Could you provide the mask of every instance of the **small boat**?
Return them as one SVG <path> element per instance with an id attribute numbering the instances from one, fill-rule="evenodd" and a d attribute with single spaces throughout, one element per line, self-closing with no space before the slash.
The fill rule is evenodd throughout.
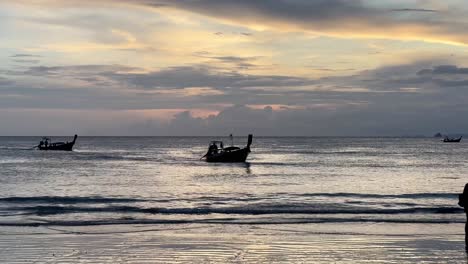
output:
<path id="1" fill-rule="evenodd" d="M 72 142 L 50 142 L 49 144 L 50 138 L 44 137 L 41 141 L 37 147 L 40 150 L 53 150 L 68 151 L 72 151 L 74 145 L 78 136 L 76 134 Z"/>
<path id="2" fill-rule="evenodd" d="M 442 141 L 446 143 L 456 143 L 461 141 L 462 137 L 461 135 L 459 138 L 450 138 L 446 136 Z"/>
<path id="3" fill-rule="evenodd" d="M 248 137 L 248 142 L 246 147 L 242 148 L 232 146 L 224 148 L 224 145 L 222 141 L 211 141 L 209 146 L 208 151 L 201 159 L 205 158 L 206 162 L 245 162 L 247 157 L 250 152 L 250 144 L 251 146 L 253 136 L 250 134 Z M 232 134 L 230 137 L 232 138 Z"/>

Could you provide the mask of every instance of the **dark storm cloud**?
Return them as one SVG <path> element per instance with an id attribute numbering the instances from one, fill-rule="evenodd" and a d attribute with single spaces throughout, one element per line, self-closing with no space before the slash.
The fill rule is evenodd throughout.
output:
<path id="1" fill-rule="evenodd" d="M 378 98 L 380 93 L 438 93 L 445 92 L 451 87 L 456 88 L 465 86 L 468 81 L 468 76 L 459 76 L 455 78 L 448 76 L 457 73 L 461 75 L 466 73 L 466 68 L 450 65 L 430 67 L 433 62 L 422 61 L 409 64 L 383 67 L 367 71 L 354 75 L 313 79 L 291 76 L 242 74 L 235 71 L 225 71 L 207 66 L 184 66 L 167 68 L 156 71 L 145 72 L 141 69 L 119 65 L 87 65 L 65 66 L 32 66 L 23 71 L 9 71 L 5 73 L 11 76 L 25 76 L 46 78 L 52 81 L 60 80 L 64 81 L 74 79 L 87 83 L 87 87 L 97 87 L 111 91 L 130 89 L 137 98 L 148 99 L 148 92 L 156 92 L 160 90 L 178 90 L 182 92 L 186 89 L 204 87 L 220 91 L 220 94 L 193 94 L 187 98 L 193 98 L 191 108 L 199 104 L 210 103 L 271 104 L 306 105 L 312 103 L 323 103 L 344 104 L 352 102 L 365 102 Z M 122 108 L 136 106 L 123 102 Z M 142 109 L 148 107 L 147 103 L 141 105 Z M 98 99 L 90 100 L 99 105 Z M 59 91 L 61 87 L 56 87 L 53 91 Z M 44 88 L 49 84 L 45 83 Z"/>
<path id="2" fill-rule="evenodd" d="M 463 66 L 444 64 L 431 61 L 419 61 L 411 64 L 388 66 L 348 76 L 323 78 L 314 80 L 289 76 L 274 76 L 246 75 L 204 67 L 174 67 L 146 73 L 130 73 L 141 69 L 117 65 L 35 66 L 15 76 L 22 76 L 29 71 L 29 77 L 16 79 L 14 83 L 9 79 L 0 76 L 0 108 L 24 108 L 75 109 L 79 111 L 106 109 L 182 109 L 205 108 L 218 104 L 235 104 L 216 115 L 205 118 L 194 117 L 188 112 L 183 112 L 175 116 L 173 121 L 167 124 L 153 124 L 151 120 L 136 124 L 132 120 L 120 119 L 116 121 L 123 126 L 133 127 L 134 130 L 99 129 L 99 124 L 91 124 L 102 134 L 174 135 L 241 134 L 252 133 L 263 135 L 398 135 L 431 134 L 435 131 L 463 131 L 467 127 L 458 121 L 458 117 L 468 115 L 466 104 L 468 100 L 468 83 L 465 78 L 468 74 Z M 208 87 L 222 91 L 222 94 L 197 95 L 178 97 L 156 93 L 160 89 L 172 89 L 180 93 L 191 87 Z M 271 108 L 253 109 L 245 105 L 279 105 L 286 105 L 279 111 Z M 77 86 L 71 79 L 83 80 L 89 84 L 85 87 Z M 92 125 L 83 120 L 79 123 L 84 127 Z M 103 78 L 109 81 L 101 85 Z"/>
<path id="3" fill-rule="evenodd" d="M 455 65 L 439 65 L 441 66 L 436 66 L 431 69 L 422 69 L 422 70 L 418 72 L 418 74 L 423 75 L 435 75 L 444 74 L 448 75 L 457 74 L 461 74 L 468 75 L 468 68 L 460 68 Z"/>
<path id="4" fill-rule="evenodd" d="M 390 4 L 383 1 L 377 5 L 369 5 L 364 1 L 357 0 L 353 1 L 337 0 L 265 0 L 261 1 L 241 0 L 140 0 L 136 2 L 148 6 L 163 4 L 169 7 L 190 11 L 212 17 L 231 21 L 243 25 L 265 25 L 274 30 L 300 30 L 324 33 L 342 37 L 351 36 L 389 38 L 393 39 L 406 38 L 434 41 L 468 43 L 466 18 L 463 11 L 463 7 L 446 10 L 442 12 L 422 6 L 404 6 L 400 8 L 389 8 L 384 4 Z M 411 16 L 401 15 L 401 13 L 410 13 Z"/>
<path id="5" fill-rule="evenodd" d="M 249 58 L 244 57 L 232 56 L 217 56 L 213 57 L 209 57 L 223 62 L 232 63 L 248 63 L 251 61 L 255 60 L 257 58 L 247 57 Z"/>
<path id="6" fill-rule="evenodd" d="M 409 8 L 401 8 L 399 9 L 393 9 L 390 11 L 397 12 L 427 12 L 431 13 L 438 12 L 437 10 L 429 9 L 425 9 Z"/>
<path id="7" fill-rule="evenodd" d="M 261 58 L 263 57 L 261 56 L 253 56 L 247 57 L 237 56 L 229 55 L 231 56 L 224 55 L 226 56 L 219 56 L 207 51 L 198 51 L 193 53 L 193 56 L 203 58 L 211 59 L 229 63 L 248 63 L 253 62 Z"/>
<path id="8" fill-rule="evenodd" d="M 226 91 L 236 90 L 240 92 L 255 94 L 272 94 L 276 95 L 287 94 L 297 94 L 323 92 L 325 93 L 338 91 L 345 94 L 347 89 L 351 92 L 357 88 L 364 88 L 371 92 L 379 92 L 383 91 L 396 92 L 404 88 L 413 87 L 437 89 L 442 89 L 442 81 L 450 85 L 449 81 L 454 81 L 453 86 L 460 86 L 462 81 L 468 78 L 468 68 L 460 67 L 453 65 L 445 65 L 431 66 L 436 62 L 428 61 L 420 61 L 408 64 L 381 67 L 373 70 L 369 70 L 353 75 L 314 79 L 301 77 L 281 75 L 265 75 L 243 74 L 236 71 L 202 65 L 173 67 L 165 68 L 155 71 L 144 72 L 143 69 L 121 65 L 82 65 L 60 66 L 32 66 L 20 71 L 9 70 L 2 73 L 14 76 L 32 76 L 52 78 L 60 77 L 65 78 L 72 78 L 88 82 L 101 84 L 105 80 L 109 81 L 109 85 L 117 85 L 138 90 L 179 89 L 205 87 Z M 251 59 L 231 56 L 224 57 L 211 57 L 224 61 L 243 62 Z"/>
<path id="9" fill-rule="evenodd" d="M 303 86 L 314 84 L 314 80 L 299 77 L 276 75 L 255 75 L 243 74 L 233 71 L 220 71 L 208 66 L 185 66 L 165 68 L 161 70 L 142 73 L 131 73 L 134 71 L 142 71 L 142 69 L 118 65 L 73 65 L 71 66 L 32 66 L 23 71 L 14 71 L 12 70 L 5 72 L 11 75 L 23 76 L 54 77 L 61 77 L 74 78 L 90 82 L 101 81 L 104 79 L 121 83 L 136 89 L 181 89 L 195 87 L 209 87 L 222 90 L 233 88 L 268 87 Z M 223 60 L 240 61 L 232 57 L 218 57 Z"/>
<path id="10" fill-rule="evenodd" d="M 235 72 L 223 72 L 210 70 L 210 67 L 201 67 L 183 66 L 181 67 L 174 67 L 147 73 L 109 73 L 104 75 L 113 79 L 128 83 L 136 88 L 151 89 L 180 89 L 194 87 L 210 87 L 221 90 L 233 88 L 262 87 L 304 86 L 315 83 L 309 79 L 291 76 L 269 75 L 252 75 L 242 74 Z"/>
<path id="11" fill-rule="evenodd" d="M 342 68 L 344 69 L 336 68 L 322 68 L 312 65 L 308 65 L 310 66 L 304 66 L 311 69 L 312 70 L 324 72 L 341 72 L 350 71 L 354 71 L 357 69 L 353 68 Z"/>
<path id="12" fill-rule="evenodd" d="M 195 52 L 193 55 L 197 57 L 213 60 L 213 61 L 225 64 L 229 64 L 231 66 L 236 68 L 237 69 L 259 68 L 264 66 L 259 65 L 255 63 L 255 62 L 262 57 L 259 56 L 255 57 L 251 57 L 229 56 L 216 56 L 208 52 L 206 52 L 200 51 L 202 52 Z"/>
<path id="13" fill-rule="evenodd" d="M 63 107 L 72 108 L 139 109 L 170 108 L 183 108 L 204 107 L 208 104 L 229 103 L 236 101 L 243 103 L 256 103 L 260 97 L 262 101 L 275 102 L 282 92 L 273 92 L 269 89 L 288 86 L 305 86 L 313 83 L 313 80 L 291 76 L 263 75 L 247 75 L 234 72 L 228 72 L 216 70 L 209 67 L 175 67 L 144 73 L 132 73 L 133 71 L 142 72 L 142 69 L 118 65 L 72 65 L 68 66 L 32 66 L 21 70 L 0 72 L 16 78 L 17 82 L 12 86 L 5 87 L 1 89 L 0 107 L 39 107 L 58 108 Z M 180 94 L 184 94 L 186 89 L 204 87 L 221 91 L 222 95 L 216 96 L 209 94 L 193 94 L 180 98 L 153 92 L 173 90 Z M 1 83 L 10 84 L 10 81 L 0 79 Z M 264 90 L 257 90 L 249 88 L 263 88 Z M 5 96 L 9 96 L 8 100 Z"/>
<path id="14" fill-rule="evenodd" d="M 257 1 L 247 0 L 154 0 L 97 0 L 93 1 L 79 0 L 62 1 L 42 0 L 52 6 L 57 6 L 70 8 L 74 7 L 107 6 L 111 4 L 115 6 L 126 7 L 130 5 L 151 7 L 161 12 L 169 8 L 183 10 L 214 18 L 247 27 L 256 25 L 265 26 L 274 31 L 305 31 L 340 37 L 385 38 L 394 39 L 411 39 L 435 42 L 468 44 L 467 29 L 466 9 L 462 4 L 448 3 L 446 9 L 438 10 L 431 8 L 433 4 L 429 1 L 403 4 L 400 8 L 390 1 L 380 1 L 376 4 L 372 4 L 368 1 L 354 0 L 268 0 Z M 102 18 L 94 16 L 61 19 L 46 19 L 30 20 L 34 22 L 57 24 L 83 28 L 95 32 L 95 38 L 99 41 L 112 43 L 126 41 L 124 36 L 112 33 L 112 28 L 119 28 L 131 32 L 137 28 L 144 31 L 147 27 L 134 22 L 139 19 L 122 19 L 115 17 Z M 224 32 L 213 33 L 222 37 Z M 21 1 L 29 5 L 29 1 Z"/>
<path id="15" fill-rule="evenodd" d="M 468 114 L 468 110 L 463 108 L 434 106 L 422 108 L 418 105 L 404 104 L 392 107 L 389 103 L 382 106 L 371 104 L 364 107 L 349 105 L 344 105 L 334 110 L 323 108 L 289 109 L 284 109 L 280 111 L 275 111 L 268 107 L 261 109 L 253 109 L 243 105 L 236 105 L 225 109 L 218 114 L 205 118 L 192 117 L 188 111 L 176 116 L 167 126 L 160 127 L 154 133 L 159 133 L 175 135 L 189 135 L 188 128 L 196 135 L 227 135 L 231 133 L 235 135 L 245 135 L 252 133 L 256 135 L 289 136 L 354 136 L 417 135 L 432 135 L 434 131 L 464 131 L 468 130 L 468 124 L 457 125 L 453 122 L 458 118 L 452 114 Z M 425 112 L 414 110 L 421 110 Z"/>
<path id="16" fill-rule="evenodd" d="M 163 2 L 168 6 L 174 6 L 198 12 L 217 16 L 236 17 L 248 17 L 256 15 L 270 17 L 295 19 L 299 20 L 318 21 L 334 20 L 349 17 L 360 17 L 377 16 L 378 10 L 364 6 L 361 1 L 329 0 L 318 0 L 314 1 L 302 0 L 265 0 L 261 1 L 239 0 L 201 0 L 197 1 L 175 0 L 168 1 L 160 0 L 142 0 L 140 2 L 151 6 Z"/>
<path id="17" fill-rule="evenodd" d="M 446 92 L 449 87 L 459 87 L 466 86 L 468 79 L 468 68 L 459 67 L 455 65 L 432 65 L 438 62 L 430 61 L 419 61 L 410 64 L 389 66 L 378 68 L 373 70 L 365 71 L 358 75 L 351 76 L 327 78 L 323 81 L 337 85 L 348 86 L 365 87 L 373 91 L 397 92 L 407 88 L 418 88 L 420 92 Z"/>
<path id="18" fill-rule="evenodd" d="M 242 0 L 116 0 L 98 0 L 92 1 L 80 0 L 60 1 L 42 0 L 51 6 L 72 7 L 112 6 L 128 7 L 129 5 L 155 8 L 159 13 L 167 9 L 177 9 L 199 14 L 246 27 L 265 26 L 273 31 L 303 31 L 341 37 L 383 38 L 396 39 L 409 39 L 435 42 L 468 44 L 466 9 L 463 5 L 448 3 L 446 9 L 438 10 L 431 8 L 434 3 L 428 2 L 407 3 L 399 7 L 389 1 L 380 1 L 376 4 L 369 4 L 369 1 L 353 0 L 264 0 L 260 1 Z M 112 32 L 113 27 L 131 32 L 137 29 L 145 32 L 147 28 L 164 27 L 164 24 L 147 26 L 138 24 L 138 18 L 130 19 L 123 19 L 111 16 L 104 18 L 90 15 L 64 18 L 60 19 L 30 19 L 31 22 L 46 23 L 64 26 L 79 27 L 93 32 L 97 41 L 107 43 L 121 43 L 128 40 L 125 36 Z M 223 38 L 224 32 L 219 31 L 214 33 Z M 249 37 L 249 33 L 242 35 Z M 22 2 L 30 4 L 27 0 Z"/>

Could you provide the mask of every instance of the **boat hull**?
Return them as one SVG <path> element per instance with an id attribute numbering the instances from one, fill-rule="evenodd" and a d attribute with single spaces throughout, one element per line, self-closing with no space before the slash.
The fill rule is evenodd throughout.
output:
<path id="1" fill-rule="evenodd" d="M 42 150 L 49 151 L 47 150 L 56 151 L 72 151 L 74 145 L 76 141 L 78 136 L 76 134 L 72 142 L 66 142 L 68 143 L 61 142 L 51 143 L 47 145 L 48 146 L 42 144 L 42 140 L 41 143 L 36 147 L 40 150 Z"/>
<path id="2" fill-rule="evenodd" d="M 462 137 L 455 139 L 447 139 L 447 138 L 442 141 L 445 143 L 457 143 L 461 141 Z"/>
<path id="3" fill-rule="evenodd" d="M 216 154 L 208 155 L 206 157 L 206 161 L 209 162 L 245 162 L 250 152 L 250 148 L 245 148 L 228 152 L 224 152 Z"/>
<path id="4" fill-rule="evenodd" d="M 70 142 L 72 143 L 67 143 L 59 145 L 53 146 L 55 145 L 50 145 L 46 147 L 44 146 L 39 146 L 38 149 L 41 150 L 64 151 L 72 151 L 74 144 L 74 142 Z"/>

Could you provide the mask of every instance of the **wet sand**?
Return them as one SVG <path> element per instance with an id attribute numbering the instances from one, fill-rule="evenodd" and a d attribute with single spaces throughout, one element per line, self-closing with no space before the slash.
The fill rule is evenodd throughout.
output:
<path id="1" fill-rule="evenodd" d="M 111 226 L 63 227 L 58 228 L 30 227 L 24 228 L 2 227 L 0 239 L 0 258 L 2 263 L 467 263 L 464 241 L 463 225 L 459 224 L 329 224 L 281 225 L 192 225 Z"/>

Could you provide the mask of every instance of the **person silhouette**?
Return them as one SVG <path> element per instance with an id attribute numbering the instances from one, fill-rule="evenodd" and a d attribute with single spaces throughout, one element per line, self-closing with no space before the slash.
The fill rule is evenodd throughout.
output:
<path id="1" fill-rule="evenodd" d="M 465 186 L 462 194 L 459 194 L 459 200 L 458 205 L 464 208 L 464 211 L 467 216 L 467 221 L 465 225 L 465 248 L 467 251 L 468 253 L 468 182 Z"/>

